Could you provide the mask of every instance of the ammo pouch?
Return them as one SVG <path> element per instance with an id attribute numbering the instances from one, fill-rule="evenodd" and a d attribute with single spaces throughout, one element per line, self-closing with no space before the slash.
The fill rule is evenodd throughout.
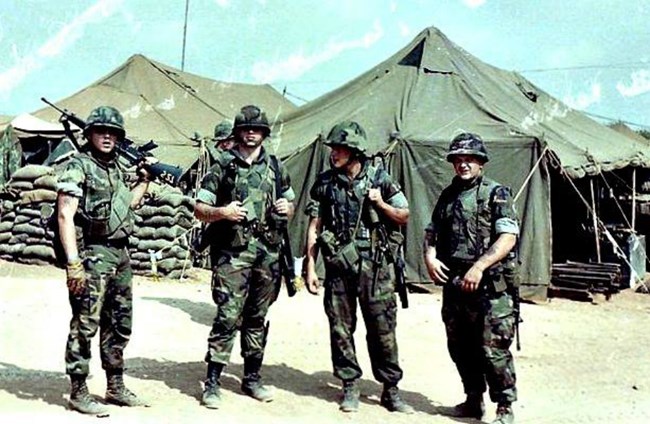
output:
<path id="1" fill-rule="evenodd" d="M 330 268 L 342 272 L 356 272 L 360 261 L 360 256 L 354 241 L 351 241 L 341 246 L 333 232 L 329 231 L 323 231 L 318 237 L 317 241 L 322 251 L 325 263 Z"/>
<path id="2" fill-rule="evenodd" d="M 324 256 L 324 260 L 328 266 L 341 272 L 357 272 L 360 259 L 360 256 L 355 243 L 351 241 L 340 248 L 331 255 L 329 256 Z"/>
<path id="3" fill-rule="evenodd" d="M 400 255 L 400 249 L 404 241 L 404 236 L 401 232 L 397 231 L 392 231 L 388 236 L 388 248 L 390 249 L 390 253 L 389 257 L 393 263 Z"/>

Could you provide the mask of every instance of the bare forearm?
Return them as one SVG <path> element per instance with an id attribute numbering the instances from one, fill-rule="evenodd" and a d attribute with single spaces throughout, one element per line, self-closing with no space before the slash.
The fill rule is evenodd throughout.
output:
<path id="1" fill-rule="evenodd" d="M 65 195 L 59 195 L 57 202 L 58 213 L 57 218 L 59 229 L 59 237 L 68 262 L 70 262 L 78 259 L 79 255 L 76 236 L 76 232 L 74 222 L 74 217 L 78 207 L 79 199 Z"/>
<path id="2" fill-rule="evenodd" d="M 202 222 L 209 223 L 225 219 L 225 207 L 215 207 L 201 202 L 197 202 L 195 206 L 194 213 L 195 217 Z"/>
<path id="3" fill-rule="evenodd" d="M 307 236 L 305 252 L 306 262 L 307 267 L 315 267 L 315 263 L 317 258 L 318 252 L 317 239 L 321 221 L 320 222 L 320 218 L 312 218 L 309 223 L 307 230 Z"/>
<path id="4" fill-rule="evenodd" d="M 516 235 L 504 233 L 499 236 L 499 237 L 481 257 L 473 265 L 482 271 L 484 271 L 491 266 L 505 258 L 509 252 L 513 249 L 516 243 Z"/>
<path id="5" fill-rule="evenodd" d="M 410 214 L 410 210 L 407 208 L 396 208 L 385 202 L 381 202 L 380 204 L 377 204 L 377 208 L 389 219 L 394 223 L 398 225 L 405 225 L 408 221 Z"/>
<path id="6" fill-rule="evenodd" d="M 141 181 L 136 184 L 131 191 L 133 197 L 130 206 L 135 209 L 140 203 L 142 199 L 146 193 L 149 185 L 149 181 Z"/>

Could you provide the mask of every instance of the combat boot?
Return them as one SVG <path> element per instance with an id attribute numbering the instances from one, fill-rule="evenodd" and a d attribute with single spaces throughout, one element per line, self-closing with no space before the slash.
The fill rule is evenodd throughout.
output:
<path id="1" fill-rule="evenodd" d="M 219 380 L 221 373 L 225 365 L 219 363 L 209 362 L 208 365 L 207 374 L 202 395 L 201 404 L 207 408 L 212 409 L 218 409 L 221 403 L 220 383 Z"/>
<path id="2" fill-rule="evenodd" d="M 137 397 L 135 394 L 125 387 L 124 383 L 122 370 L 111 370 L 106 372 L 107 378 L 107 388 L 105 396 L 105 400 L 110 403 L 120 406 L 134 407 L 141 406 L 148 407 L 149 405 L 145 402 Z"/>
<path id="3" fill-rule="evenodd" d="M 393 412 L 398 412 L 406 414 L 411 414 L 415 412 L 414 408 L 401 399 L 398 388 L 394 385 L 385 384 L 381 397 L 380 404 L 390 411 Z"/>
<path id="4" fill-rule="evenodd" d="M 342 398 L 338 408 L 343 412 L 357 412 L 359 408 L 359 404 L 360 392 L 356 380 L 347 380 L 343 382 Z"/>
<path id="5" fill-rule="evenodd" d="M 496 413 L 496 419 L 490 424 L 514 424 L 514 414 L 510 403 L 503 402 L 503 403 L 499 402 Z"/>
<path id="6" fill-rule="evenodd" d="M 103 405 L 96 401 L 89 393 L 86 383 L 86 376 L 71 375 L 71 390 L 68 404 L 71 409 L 81 413 L 99 416 L 108 416 L 108 409 Z"/>
<path id="7" fill-rule="evenodd" d="M 244 358 L 244 376 L 242 380 L 241 389 L 243 393 L 261 402 L 269 402 L 273 400 L 273 394 L 271 390 L 262 384 L 262 381 L 259 372 L 261 368 L 262 358 L 249 358 Z"/>
<path id="8" fill-rule="evenodd" d="M 474 418 L 480 420 L 483 416 L 485 412 L 485 407 L 482 394 L 468 393 L 465 401 L 453 407 L 448 415 L 453 417 L 462 418 Z"/>

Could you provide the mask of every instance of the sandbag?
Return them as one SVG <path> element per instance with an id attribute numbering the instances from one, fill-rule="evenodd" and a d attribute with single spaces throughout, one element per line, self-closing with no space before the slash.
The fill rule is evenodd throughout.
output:
<path id="1" fill-rule="evenodd" d="M 44 175 L 34 180 L 33 183 L 34 188 L 39 188 L 48 189 L 53 191 L 57 191 L 57 183 L 58 179 L 56 175 Z"/>
<path id="2" fill-rule="evenodd" d="M 12 180 L 22 180 L 33 181 L 42 176 L 46 175 L 50 175 L 54 174 L 54 169 L 48 166 L 41 165 L 29 164 L 15 171 L 12 175 Z"/>
<path id="3" fill-rule="evenodd" d="M 15 225 L 14 224 L 13 231 L 14 234 L 27 234 L 32 236 L 43 237 L 46 233 L 45 229 L 42 227 L 35 226 L 28 223 L 23 224 Z"/>
<path id="4" fill-rule="evenodd" d="M 53 191 L 44 189 L 36 189 L 30 191 L 22 192 L 20 195 L 20 200 L 16 203 L 21 204 L 26 204 L 30 203 L 47 201 L 52 202 L 56 201 L 57 197 L 57 193 Z"/>
<path id="5" fill-rule="evenodd" d="M 19 191 L 29 191 L 34 189 L 34 185 L 31 181 L 21 180 L 11 180 L 8 185 L 9 189 Z"/>

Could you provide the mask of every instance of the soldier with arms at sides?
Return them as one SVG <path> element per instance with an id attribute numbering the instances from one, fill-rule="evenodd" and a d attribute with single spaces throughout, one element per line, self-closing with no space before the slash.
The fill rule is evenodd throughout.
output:
<path id="1" fill-rule="evenodd" d="M 384 169 L 376 168 L 365 154 L 366 132 L 357 122 L 345 121 L 331 128 L 326 144 L 331 148 L 330 160 L 331 169 L 320 174 L 310 191 L 311 200 L 306 211 L 310 217 L 307 236 L 305 261 L 307 288 L 313 294 L 317 294 L 320 284 L 315 266 L 318 249 L 323 253 L 325 265 L 325 280 L 324 307 L 329 321 L 331 354 L 335 376 L 343 381 L 343 391 L 339 409 L 344 412 L 358 411 L 360 393 L 357 382 L 363 373 L 357 361 L 354 337 L 356 327 L 357 305 L 359 305 L 367 330 L 367 344 L 374 377 L 384 385 L 380 404 L 392 412 L 413 413 L 414 409 L 401 399 L 397 386 L 403 373 L 399 365 L 396 335 L 396 323 L 397 307 L 394 275 L 385 255 L 381 256 L 379 264 L 374 261 L 376 249 L 385 248 L 398 250 L 401 241 L 399 227 L 407 223 L 409 215 L 408 203 L 399 186 Z M 379 246 L 375 241 L 376 231 L 381 229 L 389 236 L 389 246 Z"/>
<path id="2" fill-rule="evenodd" d="M 82 151 L 70 160 L 59 179 L 57 204 L 60 239 L 67 259 L 67 283 L 72 314 L 65 356 L 66 371 L 71 380 L 70 407 L 79 412 L 98 415 L 106 412 L 106 408 L 90 396 L 86 383 L 91 353 L 91 341 L 99 328 L 101 361 L 107 377 L 106 401 L 122 406 L 143 406 L 147 405 L 125 387 L 123 379 L 124 365 L 123 351 L 130 339 L 132 327 L 132 272 L 128 250 L 128 237 L 134 230 L 134 208 L 138 206 L 148 187 L 149 175 L 143 167 L 138 168 L 139 181 L 131 190 L 126 184 L 125 172 L 117 159 L 115 147 L 117 142 L 125 137 L 124 120 L 118 110 L 109 106 L 100 106 L 91 112 L 83 132 L 88 143 L 82 147 Z M 153 158 L 146 163 L 153 163 Z"/>
<path id="3" fill-rule="evenodd" d="M 424 258 L 429 275 L 434 281 L 444 284 L 442 314 L 446 330 L 448 350 L 461 378 L 467 399 L 452 409 L 448 415 L 481 419 L 484 413 L 483 393 L 488 385 L 491 400 L 498 404 L 496 418 L 493 424 L 505 424 L 515 422 L 511 404 L 517 399 L 514 361 L 510 349 L 515 332 L 514 300 L 512 294 L 513 276 L 516 259 L 514 250 L 519 232 L 519 227 L 510 189 L 484 176 L 483 168 L 489 157 L 483 141 L 477 134 L 464 133 L 453 138 L 446 159 L 453 164 L 456 175 L 449 186 L 443 190 L 434 209 L 431 220 L 425 231 Z"/>
<path id="4" fill-rule="evenodd" d="M 220 406 L 221 398 L 219 378 L 230 357 L 237 331 L 241 333 L 241 353 L 244 360 L 244 373 L 241 388 L 244 393 L 262 402 L 273 400 L 272 391 L 262 384 L 260 373 L 269 326 L 266 316 L 272 303 L 276 301 L 280 288 L 279 247 L 282 239 L 279 229 L 294 212 L 293 201 L 295 197 L 288 173 L 275 156 L 269 154 L 262 145 L 271 131 L 266 115 L 256 105 L 242 107 L 234 122 L 234 147 L 219 154 L 214 165 L 202 180 L 195 208 L 195 216 L 202 221 L 218 228 L 208 231 L 215 236 L 210 241 L 212 272 L 212 297 L 217 306 L 217 311 L 208 340 L 208 350 L 205 357 L 207 364 L 207 374 L 201 403 L 208 408 L 216 409 Z"/>

